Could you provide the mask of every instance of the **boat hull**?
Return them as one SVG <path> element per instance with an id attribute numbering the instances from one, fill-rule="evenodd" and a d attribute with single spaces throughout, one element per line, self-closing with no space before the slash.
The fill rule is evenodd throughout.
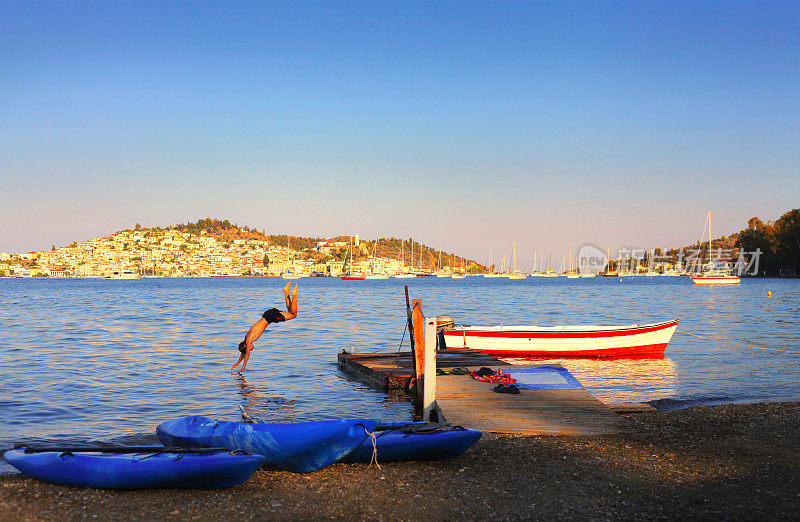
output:
<path id="1" fill-rule="evenodd" d="M 719 277 L 692 277 L 692 281 L 696 284 L 701 285 L 735 285 L 740 284 L 740 278 L 736 276 L 721 276 Z"/>
<path id="2" fill-rule="evenodd" d="M 232 454 L 224 451 L 209 453 L 147 453 L 117 454 L 113 453 L 54 451 L 27 453 L 21 448 L 8 451 L 3 456 L 13 466 L 24 473 L 42 481 L 64 485 L 111 489 L 180 488 L 198 488 L 202 489 L 228 487 L 244 482 L 265 461 L 262 455 Z"/>
<path id="3" fill-rule="evenodd" d="M 398 429 L 380 431 L 376 432 L 375 447 L 378 462 L 405 460 L 438 460 L 458 457 L 467 451 L 482 435 L 481 431 L 459 428 L 455 428 L 427 433 L 403 433 L 399 428 L 413 424 L 425 424 L 419 423 L 396 422 L 381 424 L 382 429 L 388 427 Z M 341 462 L 355 462 L 370 463 L 373 455 L 373 445 L 371 439 L 367 439 L 351 453 L 343 458 Z"/>
<path id="4" fill-rule="evenodd" d="M 494 355 L 582 357 L 634 356 L 643 355 L 662 355 L 670 339 L 677 327 L 678 320 L 661 323 L 615 327 L 586 326 L 576 327 L 533 327 L 529 326 L 485 327 L 460 327 L 443 331 L 446 347 L 453 349 L 471 349 Z"/>
<path id="5" fill-rule="evenodd" d="M 156 432 L 160 441 L 167 446 L 194 447 L 220 447 L 232 450 L 237 449 L 266 456 L 264 467 L 287 469 L 294 472 L 311 472 L 336 462 L 361 444 L 380 422 L 376 419 L 353 419 L 296 423 L 252 423 L 221 421 L 201 416 L 191 416 L 164 422 L 158 426 Z"/>

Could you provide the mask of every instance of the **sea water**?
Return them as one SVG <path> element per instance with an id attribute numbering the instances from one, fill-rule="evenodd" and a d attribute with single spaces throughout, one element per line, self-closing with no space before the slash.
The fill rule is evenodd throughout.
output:
<path id="1" fill-rule="evenodd" d="M 532 324 L 547 326 L 567 324 L 626 325 L 681 319 L 663 359 L 550 359 L 567 367 L 592 393 L 605 402 L 655 401 L 662 409 L 719 402 L 800 401 L 800 310 L 800 279 L 746 279 L 736 287 L 696 286 L 688 278 L 644 277 L 577 279 L 555 278 L 510 279 L 473 277 L 456 279 L 430 278 L 349 281 L 332 278 L 299 278 L 299 315 L 294 321 L 269 326 L 253 351 L 246 371 L 241 375 L 229 371 L 239 354 L 237 344 L 266 308 L 285 308 L 282 288 L 286 281 L 275 278 L 145 278 L 134 280 L 67 279 L 0 279 L 0 451 L 22 444 L 156 444 L 155 425 L 178 416 L 201 414 L 229 420 L 239 419 L 239 404 L 252 415 L 275 423 L 355 417 L 403 420 L 412 418 L 412 405 L 402 393 L 383 393 L 351 379 L 336 368 L 340 350 L 394 353 L 405 339 L 405 284 L 413 298 L 421 298 L 426 315 L 449 315 L 458 322 L 475 325 Z M 0 474 L 12 468 L 0 462 Z"/>

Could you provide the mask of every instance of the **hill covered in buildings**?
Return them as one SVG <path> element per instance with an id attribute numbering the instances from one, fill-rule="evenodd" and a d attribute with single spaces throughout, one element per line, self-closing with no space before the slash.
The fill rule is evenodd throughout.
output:
<path id="1" fill-rule="evenodd" d="M 133 228 L 119 231 L 108 236 L 73 242 L 69 245 L 38 252 L 0 255 L 0 276 L 100 277 L 115 271 L 126 271 L 141 275 L 198 276 L 221 275 L 277 275 L 291 273 L 335 275 L 345 269 L 389 273 L 413 269 L 432 271 L 453 266 L 457 270 L 483 270 L 476 262 L 414 242 L 413 263 L 411 258 L 412 241 L 393 238 L 362 240 L 357 235 L 326 238 L 268 234 L 266 230 L 212 218 L 205 218 L 197 221 L 164 227 L 146 228 L 137 223 Z"/>

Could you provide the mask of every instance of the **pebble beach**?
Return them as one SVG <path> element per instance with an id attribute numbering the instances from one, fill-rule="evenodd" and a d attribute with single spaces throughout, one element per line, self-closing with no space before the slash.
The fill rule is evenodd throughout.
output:
<path id="1" fill-rule="evenodd" d="M 0 520 L 180 520 L 305 519 L 400 520 L 555 519 L 614 520 L 695 518 L 702 519 L 796 519 L 800 509 L 800 402 L 700 406 L 677 411 L 628 415 L 629 432 L 611 436 L 585 437 L 545 436 L 495 436 L 487 433 L 467 454 L 453 460 L 429 462 L 385 462 L 379 468 L 355 464 L 337 464 L 313 473 L 301 474 L 279 471 L 259 471 L 238 487 L 216 490 L 170 490 L 113 491 L 58 486 L 17 475 L 0 476 Z"/>

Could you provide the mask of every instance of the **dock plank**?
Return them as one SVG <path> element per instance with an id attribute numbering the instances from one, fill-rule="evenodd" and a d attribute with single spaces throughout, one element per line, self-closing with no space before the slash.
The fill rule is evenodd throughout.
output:
<path id="1" fill-rule="evenodd" d="M 535 390 L 523 389 L 519 395 L 503 394 L 492 391 L 494 385 L 476 380 L 468 376 L 447 375 L 437 377 L 437 402 L 445 417 L 446 421 L 483 431 L 498 433 L 554 435 L 590 435 L 618 433 L 627 429 L 626 421 L 583 388 L 575 390 Z"/>
<path id="2" fill-rule="evenodd" d="M 437 377 L 437 403 L 447 422 L 492 433 L 551 435 L 592 435 L 617 433 L 626 430 L 628 425 L 626 420 L 583 388 L 575 390 L 533 390 L 523 389 L 519 395 L 502 394 L 492 391 L 494 385 L 473 379 L 470 375 L 443 375 Z M 410 352 L 397 352 L 393 354 L 339 354 L 339 365 L 342 370 L 358 377 L 381 389 L 406 388 L 413 373 Z M 494 369 L 510 366 L 510 364 L 490 356 L 469 350 L 449 350 L 437 351 L 437 368 L 445 369 L 459 367 L 476 370 L 484 366 Z M 514 367 L 538 367 L 534 364 Z"/>

